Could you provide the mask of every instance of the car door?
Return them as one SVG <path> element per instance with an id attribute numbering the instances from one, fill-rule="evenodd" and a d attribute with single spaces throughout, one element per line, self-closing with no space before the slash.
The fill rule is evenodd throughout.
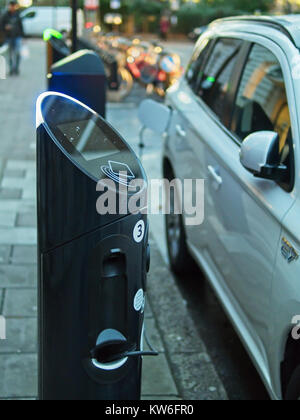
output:
<path id="1" fill-rule="evenodd" d="M 172 110 L 172 117 L 166 141 L 166 147 L 176 178 L 179 178 L 184 184 L 184 180 L 203 179 L 205 175 L 205 157 L 204 150 L 199 150 L 200 145 L 198 143 L 196 160 L 192 140 L 196 135 L 192 122 L 196 120 L 199 124 L 199 118 L 205 117 L 205 111 L 199 117 L 199 104 L 196 96 L 191 94 L 191 89 L 194 90 L 199 78 L 201 78 L 203 67 L 214 45 L 215 41 L 207 37 L 203 37 L 197 44 L 193 55 L 187 69 L 186 76 L 181 82 L 179 86 L 169 89 L 167 96 L 166 103 Z M 206 220 L 203 221 L 201 240 L 205 242 L 208 235 L 206 228 Z M 187 227 L 188 231 L 187 233 L 193 236 L 194 230 Z M 192 202 L 193 198 L 191 193 L 191 196 L 186 198 L 187 202 Z M 195 226 L 197 232 L 200 226 Z M 194 175 L 197 170 L 197 176 Z"/>
<path id="2" fill-rule="evenodd" d="M 269 336 L 271 309 L 271 293 L 275 259 L 281 232 L 281 222 L 294 201 L 293 190 L 293 133 L 296 129 L 291 122 L 289 108 L 295 105 L 291 89 L 287 98 L 286 83 L 290 83 L 289 74 L 284 75 L 282 66 L 286 64 L 284 54 L 275 44 L 270 42 L 269 48 L 259 43 L 252 43 L 234 100 L 234 107 L 230 126 L 232 135 L 220 139 L 210 135 L 210 147 L 206 147 L 206 164 L 210 179 L 207 191 L 207 199 L 212 205 L 214 209 L 210 218 L 210 225 L 215 243 L 210 255 L 216 270 L 220 273 L 230 292 L 231 298 L 236 310 L 236 322 L 243 330 L 245 339 L 261 365 L 266 365 L 267 356 L 265 351 Z M 282 162 L 290 167 L 290 181 L 284 185 L 279 185 L 274 182 L 256 178 L 243 168 L 239 160 L 240 145 L 249 134 L 263 130 L 277 131 L 280 137 L 280 151 Z"/>
<path id="3" fill-rule="evenodd" d="M 176 175 L 179 167 L 181 179 L 204 179 L 205 183 L 205 213 L 204 222 L 200 225 L 186 225 L 187 238 L 189 245 L 202 263 L 209 264 L 210 268 L 223 263 L 224 257 L 221 251 L 216 252 L 217 247 L 220 246 L 218 239 L 218 210 L 215 205 L 214 192 L 219 176 L 217 172 L 214 174 L 208 171 L 207 153 L 215 140 L 220 146 L 225 145 L 228 135 L 225 128 L 225 122 L 228 108 L 227 103 L 229 92 L 231 76 L 243 55 L 243 42 L 233 38 L 222 38 L 214 40 L 204 63 L 199 67 L 193 63 L 188 67 L 187 76 L 189 86 L 182 84 L 180 91 L 176 97 L 176 109 L 181 111 L 179 117 L 175 112 L 176 118 L 174 124 L 175 138 L 172 143 L 174 148 L 174 156 L 176 160 Z M 188 202 L 194 202 L 193 192 L 185 191 Z M 181 101 L 192 104 L 187 110 L 178 105 Z M 191 96 L 191 87 L 195 94 Z M 218 99 L 212 103 L 213 97 Z M 184 220 L 187 221 L 187 213 Z"/>

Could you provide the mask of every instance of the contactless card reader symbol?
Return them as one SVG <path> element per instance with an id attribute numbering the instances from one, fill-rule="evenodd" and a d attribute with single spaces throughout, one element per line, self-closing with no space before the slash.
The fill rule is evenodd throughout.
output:
<path id="1" fill-rule="evenodd" d="M 108 177 L 122 185 L 128 186 L 131 181 L 135 179 L 135 176 L 129 166 L 126 164 L 114 161 L 109 161 L 107 166 L 102 166 L 101 169 L 104 174 Z"/>

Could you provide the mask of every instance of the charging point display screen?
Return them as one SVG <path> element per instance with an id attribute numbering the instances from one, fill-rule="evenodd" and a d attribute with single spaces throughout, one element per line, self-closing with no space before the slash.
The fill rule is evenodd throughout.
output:
<path id="1" fill-rule="evenodd" d="M 85 120 L 74 123 L 61 124 L 57 127 L 63 135 L 83 157 L 87 162 L 95 159 L 113 155 L 120 152 L 120 151 L 107 137 L 95 122 L 91 119 Z M 99 148 L 99 144 L 101 144 L 101 148 Z"/>
<path id="2" fill-rule="evenodd" d="M 57 143 L 71 158 L 78 165 L 97 180 L 104 179 L 109 177 L 120 183 L 126 182 L 119 177 L 119 172 L 127 172 L 126 183 L 133 179 L 144 179 L 144 174 L 135 155 L 128 145 L 112 127 L 107 122 L 84 106 L 66 97 L 53 94 L 43 100 L 41 108 L 42 115 L 44 116 L 44 123 L 51 136 Z"/>

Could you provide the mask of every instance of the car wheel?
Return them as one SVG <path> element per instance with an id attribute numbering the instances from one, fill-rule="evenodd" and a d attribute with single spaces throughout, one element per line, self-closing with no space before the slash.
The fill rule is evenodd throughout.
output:
<path id="1" fill-rule="evenodd" d="M 189 253 L 186 240 L 186 236 L 184 227 L 183 216 L 180 214 L 175 214 L 175 200 L 176 194 L 173 187 L 170 192 L 170 214 L 166 214 L 166 233 L 167 245 L 169 257 L 170 265 L 172 270 L 175 274 L 180 275 L 193 271 L 195 271 L 196 266 L 194 261 Z"/>
<path id="2" fill-rule="evenodd" d="M 299 368 L 297 368 L 292 376 L 287 388 L 286 397 L 285 395 L 285 400 L 290 401 L 296 401 L 296 400 L 300 401 L 300 366 L 297 367 Z"/>

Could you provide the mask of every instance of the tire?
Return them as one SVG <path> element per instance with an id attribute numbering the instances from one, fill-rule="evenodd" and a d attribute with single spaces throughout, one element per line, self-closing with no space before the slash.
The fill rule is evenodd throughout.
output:
<path id="1" fill-rule="evenodd" d="M 289 382 L 286 393 L 285 400 L 290 401 L 296 401 L 296 400 L 300 401 L 300 365 L 299 365 L 294 372 Z"/>
<path id="2" fill-rule="evenodd" d="M 196 265 L 189 252 L 187 244 L 185 230 L 184 225 L 183 216 L 179 214 L 174 214 L 175 204 L 175 193 L 172 187 L 170 198 L 170 214 L 166 214 L 165 219 L 166 233 L 166 237 L 170 266 L 173 272 L 177 275 L 188 274 L 186 273 L 194 272 L 196 268 Z"/>

